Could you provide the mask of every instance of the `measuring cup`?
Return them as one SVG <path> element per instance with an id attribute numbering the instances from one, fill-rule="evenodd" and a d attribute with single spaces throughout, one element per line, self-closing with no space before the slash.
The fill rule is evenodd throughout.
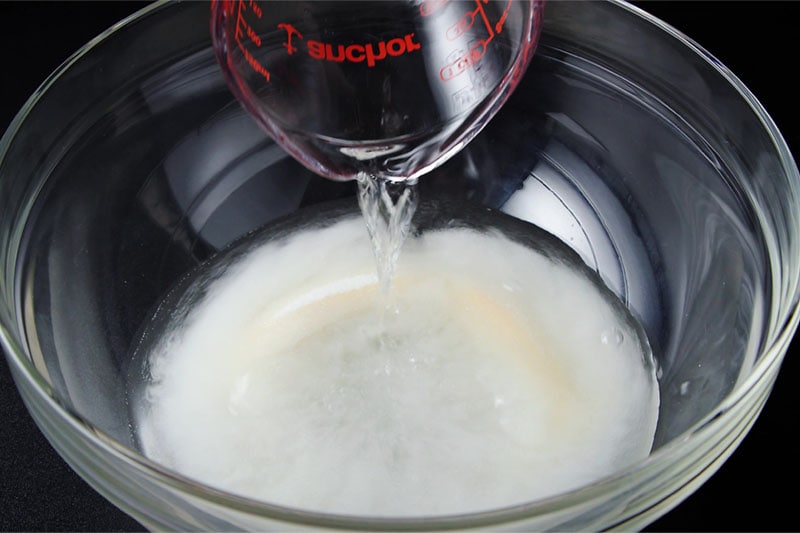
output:
<path id="1" fill-rule="evenodd" d="M 212 35 L 218 59 L 236 97 L 278 143 L 313 172 L 337 180 L 349 180 L 365 173 L 392 181 L 413 179 L 447 160 L 476 135 L 512 92 L 533 55 L 540 31 L 544 0 L 317 1 L 213 0 L 212 5 Z"/>

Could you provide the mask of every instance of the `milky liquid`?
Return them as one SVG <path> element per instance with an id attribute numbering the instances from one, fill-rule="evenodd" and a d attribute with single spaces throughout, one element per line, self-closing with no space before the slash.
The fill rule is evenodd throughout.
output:
<path id="1" fill-rule="evenodd" d="M 362 515 L 430 515 L 480 511 L 549 496 L 592 482 L 648 455 L 652 443 L 658 410 L 658 391 L 649 350 L 635 322 L 598 282 L 547 242 L 539 251 L 511 240 L 499 231 L 453 227 L 427 231 L 407 241 L 395 269 L 392 319 L 377 321 L 374 305 L 378 289 L 372 249 L 361 218 L 353 215 L 324 228 L 302 229 L 266 243 L 255 243 L 211 266 L 175 309 L 161 309 L 154 317 L 155 328 L 144 343 L 149 380 L 134 409 L 137 437 L 145 455 L 192 478 L 236 494 L 306 510 Z"/>

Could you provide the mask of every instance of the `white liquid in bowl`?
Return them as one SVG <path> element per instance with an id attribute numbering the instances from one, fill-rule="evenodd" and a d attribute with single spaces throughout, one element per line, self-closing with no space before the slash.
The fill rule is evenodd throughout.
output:
<path id="1" fill-rule="evenodd" d="M 150 356 L 151 380 L 137 412 L 138 437 L 147 456 L 204 483 L 252 498 L 308 510 L 361 515 L 430 515 L 480 511 L 524 502 L 580 487 L 647 456 L 652 445 L 658 410 L 658 391 L 649 350 L 629 316 L 580 271 L 508 239 L 500 233 L 458 229 L 433 230 L 407 242 L 398 264 L 392 291 L 394 308 L 380 324 L 374 260 L 362 219 L 355 217 L 322 229 L 303 231 L 249 251 L 210 285 L 203 300 L 156 342 Z"/>

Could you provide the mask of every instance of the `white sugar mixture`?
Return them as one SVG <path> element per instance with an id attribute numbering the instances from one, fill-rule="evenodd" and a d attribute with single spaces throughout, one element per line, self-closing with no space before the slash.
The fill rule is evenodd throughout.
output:
<path id="1" fill-rule="evenodd" d="M 398 264 L 392 290 L 394 312 L 387 313 L 382 326 L 376 307 L 376 276 L 371 246 L 362 219 L 355 217 L 324 229 L 300 232 L 285 240 L 256 248 L 227 269 L 210 287 L 205 299 L 157 343 L 150 355 L 152 379 L 137 413 L 138 437 L 147 456 L 204 483 L 246 496 L 306 510 L 363 515 L 433 515 L 485 510 L 549 496 L 589 483 L 648 455 L 652 443 L 658 410 L 658 391 L 648 349 L 631 325 L 584 274 L 494 232 L 484 233 L 466 229 L 431 231 L 406 243 Z"/>

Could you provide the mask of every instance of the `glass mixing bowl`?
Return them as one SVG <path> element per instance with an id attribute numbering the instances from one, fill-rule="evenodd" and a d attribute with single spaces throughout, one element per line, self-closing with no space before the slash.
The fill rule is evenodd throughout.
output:
<path id="1" fill-rule="evenodd" d="M 216 66 L 210 44 L 207 3 L 156 4 L 91 43 L 53 75 L 21 111 L 0 143 L 0 281 L 2 338 L 12 374 L 34 419 L 59 453 L 103 495 L 150 528 L 232 530 L 318 526 L 368 530 L 427 530 L 477 527 L 563 530 L 641 527 L 676 505 L 715 471 L 746 434 L 764 404 L 798 320 L 798 171 L 775 125 L 746 88 L 714 60 L 682 36 L 635 8 L 616 2 L 551 2 L 539 50 L 517 91 L 484 132 L 459 155 L 421 180 L 421 197 L 445 198 L 498 209 L 544 228 L 572 247 L 642 321 L 660 364 L 661 412 L 652 456 L 595 484 L 554 498 L 486 513 L 430 519 L 385 520 L 315 514 L 236 497 L 199 484 L 142 458 L 130 436 L 125 380 L 131 345 L 150 310 L 185 272 L 243 235 L 275 219 L 355 194 L 352 184 L 332 183 L 309 173 L 266 137 L 234 102 Z"/>

